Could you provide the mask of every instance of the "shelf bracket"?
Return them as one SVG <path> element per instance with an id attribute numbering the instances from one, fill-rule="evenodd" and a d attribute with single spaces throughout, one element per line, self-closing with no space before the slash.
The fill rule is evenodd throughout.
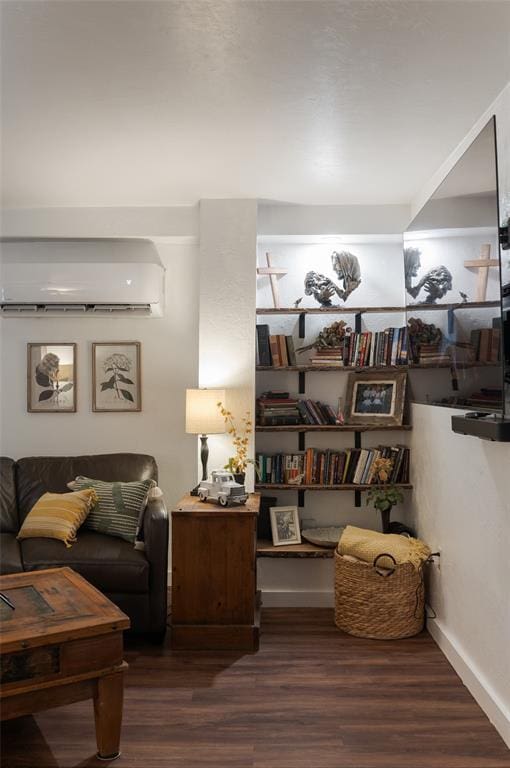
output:
<path id="1" fill-rule="evenodd" d="M 306 390 L 306 379 L 305 372 L 303 371 L 299 371 L 298 378 L 299 378 L 298 385 L 298 393 L 301 394 L 305 394 Z"/>
<path id="2" fill-rule="evenodd" d="M 361 333 L 362 331 L 362 313 L 358 311 L 355 315 L 355 332 L 357 333 Z"/>
<path id="3" fill-rule="evenodd" d="M 304 451 L 305 449 L 305 433 L 303 432 L 299 432 L 298 435 L 298 450 L 300 451 Z"/>
<path id="4" fill-rule="evenodd" d="M 354 432 L 354 445 L 355 449 L 361 449 L 362 445 L 361 440 L 361 432 Z M 356 490 L 354 493 L 354 504 L 356 508 L 361 507 L 361 492 Z"/>
<path id="5" fill-rule="evenodd" d="M 298 333 L 300 339 L 304 339 L 305 338 L 306 326 L 306 314 L 302 312 L 299 314 Z"/>
<path id="6" fill-rule="evenodd" d="M 448 321 L 447 319 L 448 325 L 448 334 L 451 339 L 449 340 L 455 341 L 455 312 L 454 308 L 449 308 L 447 313 Z"/>
<path id="7" fill-rule="evenodd" d="M 303 490 L 298 490 L 298 507 L 303 508 L 305 505 L 305 491 Z"/>

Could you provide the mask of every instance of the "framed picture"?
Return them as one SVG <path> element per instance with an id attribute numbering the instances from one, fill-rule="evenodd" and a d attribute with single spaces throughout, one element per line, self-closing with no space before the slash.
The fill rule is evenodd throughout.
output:
<path id="1" fill-rule="evenodd" d="M 273 544 L 275 546 L 294 544 L 301 544 L 301 539 L 298 510 L 297 506 L 289 506 L 285 507 L 270 507 L 270 514 Z"/>
<path id="2" fill-rule="evenodd" d="M 76 343 L 28 343 L 27 348 L 27 410 L 31 413 L 65 413 L 76 412 L 77 393 L 76 376 Z"/>
<path id="3" fill-rule="evenodd" d="M 134 412 L 141 411 L 141 361 L 140 342 L 98 342 L 92 344 L 92 411 L 97 412 Z"/>
<path id="4" fill-rule="evenodd" d="M 353 373 L 349 374 L 347 390 L 346 418 L 346 424 L 378 424 L 392 426 L 400 426 L 403 422 L 407 373 L 403 372 L 380 373 Z"/>

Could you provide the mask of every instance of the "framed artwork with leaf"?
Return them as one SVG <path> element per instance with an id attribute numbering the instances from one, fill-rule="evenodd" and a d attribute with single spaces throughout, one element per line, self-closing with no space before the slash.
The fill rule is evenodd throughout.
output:
<path id="1" fill-rule="evenodd" d="M 27 410 L 31 413 L 65 413 L 76 412 L 77 395 L 76 390 L 76 343 L 28 343 L 27 348 Z"/>
<path id="2" fill-rule="evenodd" d="M 92 344 L 92 411 L 97 412 L 134 412 L 141 411 L 141 342 L 99 342 Z"/>

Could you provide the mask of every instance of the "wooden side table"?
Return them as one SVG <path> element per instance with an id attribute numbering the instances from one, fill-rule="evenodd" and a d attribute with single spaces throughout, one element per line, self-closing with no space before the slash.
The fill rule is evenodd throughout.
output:
<path id="1" fill-rule="evenodd" d="M 260 499 L 260 494 L 250 494 L 245 505 L 224 508 L 213 503 L 200 502 L 197 497 L 184 496 L 172 512 L 172 589 L 171 644 L 174 649 L 225 649 L 254 651 L 258 649 L 260 620 L 256 584 L 256 530 Z"/>

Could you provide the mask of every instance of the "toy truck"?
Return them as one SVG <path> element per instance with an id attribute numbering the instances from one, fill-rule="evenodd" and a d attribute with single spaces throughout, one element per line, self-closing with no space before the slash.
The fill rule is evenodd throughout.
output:
<path id="1" fill-rule="evenodd" d="M 210 480 L 200 482 L 198 490 L 198 496 L 201 502 L 211 501 L 216 502 L 225 507 L 237 504 L 245 504 L 248 497 L 245 486 L 236 482 L 232 473 L 224 470 L 215 470 L 211 472 Z"/>

